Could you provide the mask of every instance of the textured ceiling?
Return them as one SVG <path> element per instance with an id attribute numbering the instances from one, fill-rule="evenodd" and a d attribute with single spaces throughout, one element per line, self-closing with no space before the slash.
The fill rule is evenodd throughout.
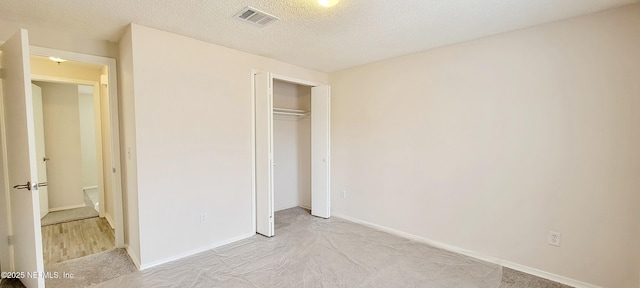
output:
<path id="1" fill-rule="evenodd" d="M 117 42 L 128 23 L 133 23 L 175 33 L 317 70 L 329 72 L 491 35 L 604 10 L 640 1 L 636 0 L 398 0 L 394 1 L 372 0 L 343 0 L 336 6 L 329 8 L 320 7 L 315 0 L 141 0 L 1 0 L 0 5 L 0 19 L 23 24 L 32 27 L 47 27 L 73 33 L 83 38 Z M 231 18 L 245 6 L 251 6 L 277 16 L 280 20 L 266 27 L 260 28 Z"/>

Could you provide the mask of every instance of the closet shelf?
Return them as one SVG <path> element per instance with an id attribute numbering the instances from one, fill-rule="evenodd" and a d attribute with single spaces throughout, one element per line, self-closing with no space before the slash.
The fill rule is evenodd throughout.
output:
<path id="1" fill-rule="evenodd" d="M 273 108 L 273 114 L 276 115 L 294 116 L 299 117 L 303 117 L 308 115 L 309 113 L 308 111 L 292 109 L 278 108 Z"/>

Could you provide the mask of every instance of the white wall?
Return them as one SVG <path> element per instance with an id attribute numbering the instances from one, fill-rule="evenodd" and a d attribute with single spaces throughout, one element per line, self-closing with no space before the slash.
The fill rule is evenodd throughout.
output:
<path id="1" fill-rule="evenodd" d="M 79 106 L 77 85 L 42 82 L 33 82 L 38 86 L 42 88 L 43 110 L 46 150 L 46 157 L 51 158 L 47 163 L 47 175 L 50 211 L 63 209 L 74 208 L 84 205 L 82 173 L 82 163 Z"/>
<path id="2" fill-rule="evenodd" d="M 640 96 L 640 5 L 632 5 L 606 12 L 495 36 L 329 74 L 332 87 L 332 205 L 336 213 L 352 217 L 471 251 L 603 287 L 638 287 L 640 228 Z M 549 229 L 562 232 L 562 247 L 554 247 L 546 243 Z M 347 191 L 346 199 L 342 197 L 342 189 Z"/>
<path id="3" fill-rule="evenodd" d="M 299 204 L 298 187 L 299 183 L 298 176 L 298 123 L 296 119 L 291 117 L 274 116 L 273 128 L 274 154 L 274 201 L 275 211 L 282 210 L 298 206 Z"/>
<path id="4" fill-rule="evenodd" d="M 276 211 L 299 206 L 310 207 L 310 124 L 309 117 L 299 118 L 295 116 L 286 116 L 274 115 L 274 159 L 275 163 L 274 172 L 274 199 Z M 282 81 L 274 80 L 274 107 L 309 111 L 309 101 L 305 97 L 310 97 L 310 88 Z"/>
<path id="5" fill-rule="evenodd" d="M 78 85 L 79 89 L 78 93 L 79 99 L 80 136 L 81 144 L 82 170 L 82 174 L 83 188 L 87 189 L 88 188 L 98 186 L 98 180 L 96 142 L 95 115 L 94 110 L 94 103 L 93 86 Z"/>
<path id="6" fill-rule="evenodd" d="M 127 183 L 128 195 L 137 194 L 138 210 L 132 204 L 130 213 L 139 212 L 140 260 L 143 268 L 255 234 L 252 215 L 252 68 L 321 83 L 328 82 L 328 75 L 273 60 L 134 24 L 121 42 L 122 107 L 125 144 L 124 151 L 131 150 L 131 159 L 127 159 L 127 182 L 133 182 L 137 173 L 137 183 Z M 209 222 L 200 224 L 200 213 L 207 213 Z"/>

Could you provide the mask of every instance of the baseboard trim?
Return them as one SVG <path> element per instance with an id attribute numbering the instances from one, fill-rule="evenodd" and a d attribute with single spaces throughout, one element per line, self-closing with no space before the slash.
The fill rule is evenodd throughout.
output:
<path id="1" fill-rule="evenodd" d="M 86 193 L 87 190 L 96 189 L 99 187 L 97 186 L 86 186 L 88 187 L 83 187 L 83 191 L 85 191 Z"/>
<path id="2" fill-rule="evenodd" d="M 86 207 L 86 206 L 83 202 L 82 204 L 76 205 L 67 206 L 54 208 L 50 208 L 49 211 L 49 212 L 53 212 L 65 210 L 80 208 Z"/>
<path id="3" fill-rule="evenodd" d="M 434 247 L 453 252 L 509 268 L 560 283 L 578 288 L 602 288 L 602 287 L 580 281 L 548 272 L 527 266 L 519 264 L 495 257 L 492 257 L 451 245 L 394 229 L 342 214 L 337 213 L 333 213 L 333 216 L 354 222 L 379 230 L 404 238 L 423 243 Z"/>
<path id="4" fill-rule="evenodd" d="M 140 261 L 137 256 L 134 255 L 129 248 L 130 247 L 126 247 L 125 249 L 127 253 L 131 259 L 138 270 L 142 270 L 141 269 Z"/>
<path id="5" fill-rule="evenodd" d="M 221 246 L 225 245 L 251 237 L 255 235 L 255 232 L 252 232 L 228 239 L 211 244 L 197 249 L 193 250 L 160 260 L 139 266 L 139 270 L 144 270 L 170 262 L 175 261 L 187 257 L 210 250 L 217 248 Z"/>
<path id="6" fill-rule="evenodd" d="M 105 218 L 112 229 L 115 229 L 115 225 L 113 224 L 114 222 L 111 217 L 110 214 L 105 213 L 104 215 L 105 217 L 103 218 Z"/>
<path id="7" fill-rule="evenodd" d="M 293 208 L 298 207 L 297 205 L 293 205 L 291 206 L 287 206 L 279 208 L 274 208 L 274 212 L 276 212 L 284 210 Z"/>
<path id="8" fill-rule="evenodd" d="M 298 207 L 303 208 L 307 210 L 311 210 L 311 207 L 303 204 L 299 204 Z"/>

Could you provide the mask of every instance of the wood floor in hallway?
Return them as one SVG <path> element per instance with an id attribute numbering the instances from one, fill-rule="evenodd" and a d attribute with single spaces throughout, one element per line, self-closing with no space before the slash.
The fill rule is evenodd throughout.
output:
<path id="1" fill-rule="evenodd" d="M 114 248 L 115 244 L 114 232 L 108 223 L 104 218 L 95 217 L 87 219 L 56 224 L 42 227 L 43 248 L 44 256 L 44 264 L 48 265 L 97 253 Z"/>

